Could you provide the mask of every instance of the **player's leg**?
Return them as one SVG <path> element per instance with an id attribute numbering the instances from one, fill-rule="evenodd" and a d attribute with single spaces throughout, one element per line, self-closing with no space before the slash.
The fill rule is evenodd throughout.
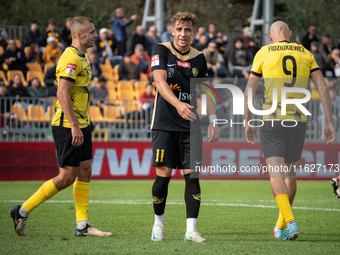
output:
<path id="1" fill-rule="evenodd" d="M 50 180 L 46 182 L 27 200 L 21 205 L 16 205 L 11 207 L 10 212 L 11 216 L 13 219 L 16 233 L 20 236 L 26 236 L 26 232 L 25 228 L 27 221 L 28 216 L 33 210 L 35 208 L 47 200 L 51 198 L 63 189 L 64 189 L 71 185 L 74 181 L 77 175 L 78 167 L 73 167 L 65 166 L 60 168 L 59 175 Z"/>
<path id="2" fill-rule="evenodd" d="M 153 207 L 155 216 L 154 224 L 152 232 L 151 240 L 156 241 L 164 241 L 164 228 L 165 222 L 164 217 L 164 213 L 168 191 L 168 185 L 170 181 L 171 177 L 172 169 L 176 168 L 177 164 L 177 148 L 175 139 L 174 132 L 165 131 L 157 130 L 152 130 L 153 161 L 152 165 L 156 167 L 156 177 L 154 183 L 152 187 Z"/>
<path id="3" fill-rule="evenodd" d="M 196 224 L 199 213 L 200 206 L 201 200 L 201 192 L 199 180 L 199 173 L 194 170 L 196 166 L 201 166 L 202 158 L 202 138 L 199 132 L 185 132 L 178 134 L 178 139 L 180 142 L 180 157 L 179 168 L 183 168 L 185 183 L 185 193 L 184 195 L 186 207 L 187 225 L 184 241 L 203 242 L 207 241 L 196 231 Z"/>

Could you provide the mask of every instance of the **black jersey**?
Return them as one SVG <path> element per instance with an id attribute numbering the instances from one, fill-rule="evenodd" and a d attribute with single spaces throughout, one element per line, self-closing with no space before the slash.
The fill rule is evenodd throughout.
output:
<path id="1" fill-rule="evenodd" d="M 196 92 L 196 83 L 190 83 L 190 78 L 202 78 L 207 77 L 207 65 L 206 60 L 202 52 L 190 47 L 188 52 L 182 53 L 175 48 L 172 42 L 167 42 L 156 45 L 153 51 L 151 63 L 152 71 L 157 70 L 167 70 L 167 82 L 175 95 L 179 100 L 195 107 L 191 109 L 196 115 L 196 120 L 193 122 L 183 119 L 178 113 L 175 107 L 173 106 L 164 99 L 158 91 L 156 93 L 151 129 L 173 131 L 181 131 L 200 130 L 200 126 L 199 117 L 196 110 L 197 109 Z"/>

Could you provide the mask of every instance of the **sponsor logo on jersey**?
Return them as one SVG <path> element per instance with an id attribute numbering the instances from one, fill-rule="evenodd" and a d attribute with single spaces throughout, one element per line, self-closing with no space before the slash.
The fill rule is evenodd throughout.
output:
<path id="1" fill-rule="evenodd" d="M 67 65 L 66 73 L 69 74 L 74 75 L 77 67 L 77 65 L 69 63 Z"/>
<path id="2" fill-rule="evenodd" d="M 152 55 L 151 66 L 151 67 L 156 66 L 160 65 L 159 64 L 159 55 L 158 54 L 153 56 Z"/>
<path id="3" fill-rule="evenodd" d="M 194 77 L 196 77 L 198 74 L 198 69 L 194 67 L 193 69 L 192 67 L 192 72 Z"/>
<path id="4" fill-rule="evenodd" d="M 181 91 L 181 89 L 179 85 L 177 84 L 174 85 L 170 84 L 170 88 L 173 90 L 177 90 Z"/>
<path id="5" fill-rule="evenodd" d="M 88 65 L 89 63 L 86 58 L 85 60 L 85 64 Z"/>
<path id="6" fill-rule="evenodd" d="M 189 62 L 182 62 L 177 60 L 177 65 L 184 68 L 190 68 L 191 66 Z"/>
<path id="7" fill-rule="evenodd" d="M 168 68 L 167 71 L 167 77 L 169 78 L 173 77 L 174 73 L 174 68 Z"/>

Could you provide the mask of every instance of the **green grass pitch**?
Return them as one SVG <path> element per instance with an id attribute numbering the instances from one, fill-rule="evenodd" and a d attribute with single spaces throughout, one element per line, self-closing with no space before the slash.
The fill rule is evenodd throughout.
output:
<path id="1" fill-rule="evenodd" d="M 340 247 L 340 202 L 334 198 L 329 181 L 298 181 L 298 190 L 293 210 L 301 235 L 296 242 L 276 240 L 273 235 L 273 229 L 279 213 L 270 190 L 269 180 L 244 181 L 236 180 L 201 180 L 202 202 L 197 229 L 207 241 L 206 243 L 188 243 L 183 241 L 186 224 L 184 197 L 184 180 L 174 180 L 170 181 L 165 217 L 166 223 L 165 242 L 152 242 L 150 238 L 154 218 L 151 195 L 152 181 L 92 181 L 90 193 L 89 220 L 97 229 L 113 232 L 113 237 L 90 237 L 78 238 L 74 237 L 75 223 L 75 212 L 71 187 L 61 192 L 47 202 L 35 209 L 29 217 L 26 229 L 27 237 L 17 237 L 8 211 L 11 205 L 20 204 L 36 191 L 43 182 L 0 182 L 0 254 L 192 254 L 338 254 Z"/>

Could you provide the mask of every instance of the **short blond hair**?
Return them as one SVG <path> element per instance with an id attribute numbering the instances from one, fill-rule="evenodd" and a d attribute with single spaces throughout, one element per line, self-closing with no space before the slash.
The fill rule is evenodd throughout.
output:
<path id="1" fill-rule="evenodd" d="M 180 23 L 184 22 L 188 22 L 192 24 L 193 27 L 196 24 L 197 20 L 196 14 L 195 16 L 194 14 L 187 12 L 179 12 L 173 16 L 171 20 L 171 23 L 172 21 L 174 25 L 175 24 L 178 22 Z"/>
<path id="2" fill-rule="evenodd" d="M 76 36 L 76 34 L 77 32 L 84 33 L 86 28 L 86 24 L 91 23 L 93 23 L 92 19 L 89 19 L 91 18 L 80 16 L 76 16 L 78 17 L 74 17 L 71 22 L 70 29 L 73 38 L 77 37 Z"/>

